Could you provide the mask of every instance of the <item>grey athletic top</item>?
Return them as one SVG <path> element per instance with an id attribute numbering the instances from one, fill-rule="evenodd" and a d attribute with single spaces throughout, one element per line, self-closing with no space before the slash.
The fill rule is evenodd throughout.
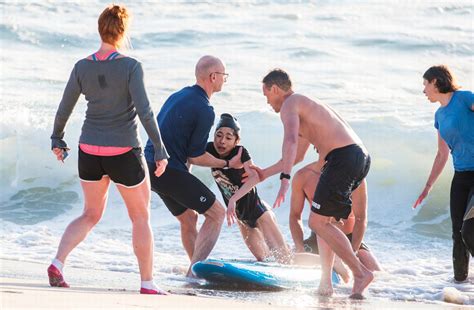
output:
<path id="1" fill-rule="evenodd" d="M 107 61 L 96 61 L 84 59 L 77 62 L 72 71 L 56 114 L 52 137 L 52 148 L 65 148 L 68 144 L 63 140 L 64 134 L 64 129 L 81 93 L 85 95 L 87 103 L 87 109 L 79 143 L 103 146 L 132 147 L 142 147 L 139 135 L 137 114 L 155 148 L 155 161 L 169 157 L 161 138 L 159 130 L 145 90 L 143 78 L 144 74 L 141 63 L 129 56 Z"/>

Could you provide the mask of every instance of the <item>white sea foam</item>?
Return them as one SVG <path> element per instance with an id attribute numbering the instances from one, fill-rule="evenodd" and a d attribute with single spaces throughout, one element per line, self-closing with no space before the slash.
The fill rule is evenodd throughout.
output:
<path id="1" fill-rule="evenodd" d="M 461 305 L 465 304 L 469 301 L 469 297 L 468 296 L 461 293 L 460 291 L 453 287 L 445 287 L 442 292 L 442 300 L 451 303 L 457 304 L 461 304 Z"/>

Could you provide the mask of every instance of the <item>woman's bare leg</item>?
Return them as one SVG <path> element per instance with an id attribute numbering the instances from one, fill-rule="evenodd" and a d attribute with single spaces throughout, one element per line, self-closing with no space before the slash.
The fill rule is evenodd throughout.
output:
<path id="1" fill-rule="evenodd" d="M 83 241 L 91 230 L 100 220 L 104 212 L 108 196 L 108 189 L 110 182 L 109 177 L 105 176 L 100 181 L 94 182 L 89 182 L 81 181 L 84 197 L 84 209 L 82 215 L 77 218 L 70 223 L 63 234 L 55 258 L 64 263 L 69 254 L 79 243 Z"/>
<path id="2" fill-rule="evenodd" d="M 143 281 L 149 281 L 153 279 L 153 236 L 150 224 L 150 186 L 148 174 L 146 174 L 145 179 L 139 186 L 129 188 L 118 184 L 117 187 L 126 205 L 129 216 L 132 222 L 132 241 L 135 254 L 137 258 L 142 282 Z"/>

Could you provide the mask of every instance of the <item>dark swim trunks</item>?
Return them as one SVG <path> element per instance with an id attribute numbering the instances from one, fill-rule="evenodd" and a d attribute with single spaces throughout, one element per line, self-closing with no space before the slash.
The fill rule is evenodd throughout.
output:
<path id="1" fill-rule="evenodd" d="M 146 165 L 141 148 L 134 148 L 124 154 L 113 156 L 100 156 L 88 154 L 84 152 L 79 148 L 78 164 L 79 178 L 85 182 L 95 182 L 101 180 L 103 176 L 109 176 L 114 183 L 127 187 L 133 187 L 139 185 L 145 180 L 146 172 Z"/>
<path id="2" fill-rule="evenodd" d="M 316 234 L 312 231 L 310 237 L 306 239 L 303 241 L 304 245 L 305 252 L 307 252 L 315 254 L 319 254 L 319 249 L 318 247 Z M 363 242 L 362 242 L 359 248 L 359 250 L 363 250 L 370 251 L 367 245 Z M 352 233 L 345 236 L 350 240 L 351 243 L 352 241 Z"/>
<path id="3" fill-rule="evenodd" d="M 266 212 L 270 210 L 270 207 L 263 201 L 258 198 L 257 204 L 253 206 L 249 205 L 243 205 L 241 204 L 236 207 L 236 214 L 238 219 L 251 228 L 257 228 L 257 220 Z"/>
<path id="4" fill-rule="evenodd" d="M 364 250 L 369 251 L 369 249 L 367 245 L 363 242 L 361 242 L 361 244 L 359 248 L 359 250 Z M 345 236 L 350 240 L 348 241 L 352 242 L 352 233 L 348 234 Z"/>
<path id="5" fill-rule="evenodd" d="M 326 163 L 323 168 L 318 185 L 315 192 L 311 210 L 319 215 L 334 217 L 338 220 L 342 218 L 347 219 L 351 211 L 352 205 L 351 194 L 361 183 L 367 175 L 369 171 L 371 161 L 370 156 L 362 147 L 356 144 L 350 145 L 335 149 L 328 153 L 325 159 Z"/>
<path id="6" fill-rule="evenodd" d="M 174 216 L 178 216 L 182 214 L 188 209 L 194 210 L 201 214 L 205 213 L 214 203 L 216 199 L 214 193 L 210 190 L 195 176 L 188 172 L 168 167 L 160 177 L 156 177 L 154 173 L 156 169 L 156 163 L 147 162 L 148 166 L 151 184 L 151 189 L 159 195 L 169 210 Z"/>

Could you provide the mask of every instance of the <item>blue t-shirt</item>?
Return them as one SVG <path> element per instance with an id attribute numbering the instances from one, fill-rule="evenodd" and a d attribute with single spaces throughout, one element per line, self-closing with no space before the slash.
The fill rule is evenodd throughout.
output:
<path id="1" fill-rule="evenodd" d="M 447 106 L 441 107 L 435 112 L 435 128 L 439 130 L 440 135 L 450 148 L 453 158 L 453 162 L 455 171 L 474 171 L 474 112 L 472 109 L 474 105 L 474 94 L 470 91 L 455 91 L 450 101 Z"/>
<path id="2" fill-rule="evenodd" d="M 187 171 L 186 163 L 188 157 L 197 157 L 205 153 L 210 130 L 214 122 L 215 114 L 213 108 L 210 104 L 207 94 L 199 85 L 186 87 L 170 96 L 163 105 L 157 117 L 162 139 L 170 157 L 168 160 L 168 167 L 184 171 Z M 145 149 L 145 156 L 147 161 L 154 162 L 154 149 L 151 141 L 147 141 Z"/>

